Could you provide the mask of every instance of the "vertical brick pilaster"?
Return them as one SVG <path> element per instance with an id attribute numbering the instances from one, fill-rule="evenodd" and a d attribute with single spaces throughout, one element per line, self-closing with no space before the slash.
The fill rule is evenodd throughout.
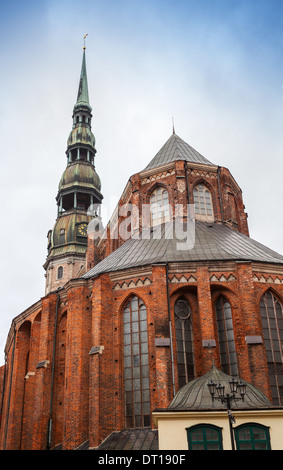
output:
<path id="1" fill-rule="evenodd" d="M 89 378 L 88 361 L 88 356 L 90 348 L 90 324 L 89 303 L 87 299 L 88 292 L 85 285 L 72 285 L 68 292 L 67 342 L 66 365 L 65 373 L 66 375 L 66 388 L 64 404 L 65 416 L 65 434 L 63 438 L 63 449 L 74 449 L 88 439 L 88 428 L 85 423 L 88 423 L 88 383 Z"/>
<path id="2" fill-rule="evenodd" d="M 114 405 L 115 391 L 115 387 L 113 375 L 118 372 L 118 369 L 114 370 L 114 357 L 113 326 L 112 297 L 112 286 L 108 275 L 103 275 L 94 280 L 93 286 L 92 311 L 91 342 L 89 356 L 89 373 L 90 377 L 89 386 L 89 446 L 94 447 L 98 446 L 103 438 L 110 434 L 115 426 L 117 410 Z"/>
<path id="3" fill-rule="evenodd" d="M 51 377 L 52 355 L 52 339 L 54 335 L 54 324 L 56 311 L 57 295 L 55 294 L 51 294 L 42 300 L 42 306 L 41 321 L 40 336 L 38 348 L 38 368 L 36 364 L 36 367 L 34 379 L 34 387 L 36 391 L 34 400 L 33 419 L 32 450 L 39 450 L 46 449 L 47 445 L 49 412 L 50 408 L 51 390 Z"/>
<path id="4" fill-rule="evenodd" d="M 170 342 L 170 338 L 169 315 L 167 298 L 166 265 L 157 265 L 152 267 L 152 297 L 151 301 L 152 309 L 151 315 L 154 320 L 155 328 L 155 334 L 156 340 L 165 339 Z M 173 397 L 172 369 L 171 352 L 171 348 L 170 343 L 164 346 L 155 346 L 156 360 L 156 392 L 154 395 L 156 408 L 164 408 L 168 406 Z M 175 359 L 175 368 L 174 378 L 176 383 L 177 377 L 177 362 Z"/>
<path id="5" fill-rule="evenodd" d="M 198 303 L 199 313 L 200 333 L 201 337 L 202 359 L 202 368 L 201 375 L 205 374 L 212 366 L 213 354 L 213 350 L 204 346 L 204 341 L 215 340 L 215 335 L 213 313 L 210 284 L 209 272 L 207 267 L 198 267 L 197 270 L 197 281 Z"/>

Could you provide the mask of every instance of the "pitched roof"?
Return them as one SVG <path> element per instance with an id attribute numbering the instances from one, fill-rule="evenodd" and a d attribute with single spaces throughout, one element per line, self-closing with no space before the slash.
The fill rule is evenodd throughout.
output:
<path id="1" fill-rule="evenodd" d="M 200 163 L 208 165 L 213 165 L 213 164 L 193 148 L 174 133 L 171 136 L 155 156 L 147 166 L 144 170 L 152 169 L 160 166 L 164 164 L 179 160 L 183 160 L 189 162 Z"/>
<path id="2" fill-rule="evenodd" d="M 187 261 L 187 262 L 208 261 L 251 261 L 264 263 L 283 264 L 283 256 L 277 253 L 247 236 L 233 230 L 224 224 L 208 223 L 197 221 L 195 223 L 195 242 L 193 247 L 189 249 L 186 248 L 173 229 L 173 238 L 171 235 L 172 224 L 166 224 L 163 228 L 161 237 L 147 239 L 139 238 L 133 238 L 129 239 L 122 245 L 94 267 L 83 276 L 85 278 L 90 278 L 106 272 L 116 271 L 134 267 L 143 266 L 159 263 Z"/>

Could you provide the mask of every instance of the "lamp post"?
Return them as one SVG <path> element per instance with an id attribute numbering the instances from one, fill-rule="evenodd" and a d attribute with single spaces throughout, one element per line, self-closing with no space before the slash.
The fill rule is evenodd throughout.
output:
<path id="1" fill-rule="evenodd" d="M 240 401 L 240 400 L 244 401 L 244 397 L 246 393 L 246 385 L 241 381 L 239 382 L 233 378 L 229 381 L 230 393 L 225 394 L 225 386 L 220 383 L 217 384 L 211 379 L 209 383 L 207 384 L 213 401 L 216 400 L 221 401 L 221 403 L 226 403 L 229 421 L 230 434 L 231 440 L 232 450 L 235 450 L 235 446 L 233 430 L 233 425 L 235 421 L 231 411 L 231 403 L 234 399 L 234 401 Z M 236 396 L 237 392 L 240 396 Z"/>

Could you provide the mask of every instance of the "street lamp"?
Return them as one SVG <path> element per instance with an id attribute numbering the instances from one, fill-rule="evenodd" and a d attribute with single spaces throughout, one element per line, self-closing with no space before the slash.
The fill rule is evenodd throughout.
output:
<path id="1" fill-rule="evenodd" d="M 209 389 L 210 394 L 212 398 L 212 401 L 217 400 L 222 402 L 220 403 L 226 403 L 227 407 L 229 422 L 232 450 L 235 450 L 235 446 L 233 432 L 233 427 L 232 425 L 236 422 L 231 412 L 231 401 L 240 401 L 240 400 L 244 401 L 244 397 L 246 393 L 246 384 L 241 381 L 239 382 L 233 377 L 229 382 L 230 389 L 230 393 L 225 394 L 225 386 L 220 383 L 216 383 L 211 379 L 207 385 Z M 237 392 L 240 396 L 236 396 Z"/>

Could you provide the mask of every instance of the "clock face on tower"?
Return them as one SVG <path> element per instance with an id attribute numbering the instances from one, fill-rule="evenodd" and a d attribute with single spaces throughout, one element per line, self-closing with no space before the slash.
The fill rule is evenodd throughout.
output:
<path id="1" fill-rule="evenodd" d="M 78 235 L 86 237 L 87 235 L 87 223 L 82 223 L 78 225 Z"/>

